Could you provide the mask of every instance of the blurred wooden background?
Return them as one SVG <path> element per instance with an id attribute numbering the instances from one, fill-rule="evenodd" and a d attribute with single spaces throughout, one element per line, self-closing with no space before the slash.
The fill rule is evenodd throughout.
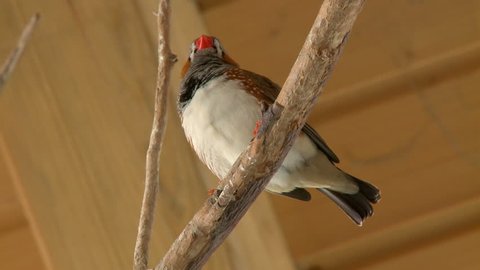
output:
<path id="1" fill-rule="evenodd" d="M 371 0 L 366 3 L 333 76 L 310 120 L 340 157 L 341 167 L 358 176 L 370 180 L 382 189 L 383 200 L 376 206 L 376 215 L 361 228 L 356 227 L 330 202 L 318 194 L 308 204 L 264 193 L 229 239 L 212 258 L 205 269 L 480 269 L 480 121 L 480 2 L 476 0 L 445 1 Z M 0 62 L 7 56 L 28 18 L 36 11 L 42 13 L 42 20 L 12 77 L 0 95 L 0 269 L 128 269 L 131 264 L 143 184 L 144 160 L 151 122 L 156 65 L 155 1 L 131 1 L 2 0 L 0 4 Z M 173 2 L 172 27 L 172 48 L 183 63 L 191 41 L 201 33 L 210 33 L 220 38 L 231 56 L 246 68 L 268 76 L 279 83 L 284 81 L 322 1 L 177 0 Z M 180 64 L 176 64 L 173 76 L 167 135 L 162 155 L 161 190 L 151 257 L 152 266 L 158 260 L 206 197 L 206 192 L 217 181 L 194 156 L 182 133 L 174 107 Z"/>

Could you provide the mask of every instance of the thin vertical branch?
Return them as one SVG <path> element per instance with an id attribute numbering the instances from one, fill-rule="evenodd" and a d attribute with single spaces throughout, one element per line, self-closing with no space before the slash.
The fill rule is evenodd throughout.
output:
<path id="1" fill-rule="evenodd" d="M 40 19 L 40 15 L 37 13 L 32 16 L 27 24 L 23 30 L 21 35 L 18 41 L 16 46 L 10 54 L 4 63 L 0 70 L 0 91 L 12 73 L 24 50 L 26 45 L 32 34 L 35 27 Z"/>
<path id="2" fill-rule="evenodd" d="M 156 266 L 156 270 L 183 269 L 198 269 L 202 267 L 218 246 L 222 243 L 264 188 L 270 179 L 280 166 L 324 87 L 341 52 L 353 24 L 363 5 L 364 0 L 325 0 L 320 10 L 302 49 L 276 101 L 269 109 L 262 120 L 263 124 L 255 139 L 251 142 L 248 148 L 237 160 L 219 187 L 223 191 L 218 195 L 214 194 L 203 205 L 176 240 L 161 262 Z"/>
<path id="3" fill-rule="evenodd" d="M 167 93 L 171 68 L 176 58 L 171 52 L 169 45 L 169 36 L 170 0 L 160 0 L 157 14 L 158 34 L 158 69 L 155 96 L 155 110 L 149 145 L 146 156 L 146 166 L 145 187 L 134 253 L 134 270 L 143 270 L 147 269 L 148 263 L 149 245 L 154 219 L 154 215 L 159 184 L 159 161 L 161 148 L 166 126 Z"/>

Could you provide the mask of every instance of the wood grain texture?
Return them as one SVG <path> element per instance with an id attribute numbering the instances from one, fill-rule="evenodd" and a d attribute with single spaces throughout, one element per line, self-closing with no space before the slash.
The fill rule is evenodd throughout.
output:
<path id="1" fill-rule="evenodd" d="M 313 269 L 317 268 L 326 269 L 356 269 L 373 267 L 378 264 L 380 265 L 384 262 L 392 261 L 412 253 L 422 253 L 422 249 L 428 249 L 442 243 L 447 243 L 454 240 L 458 235 L 467 234 L 477 229 L 480 221 L 480 201 L 477 197 L 439 210 L 394 226 L 388 230 L 380 230 L 372 233 L 367 237 L 360 238 L 337 244 L 304 257 L 298 262 L 300 269 Z M 447 248 L 442 254 L 438 254 L 439 257 L 449 257 Z M 476 250 L 479 245 L 471 245 L 464 248 Z M 439 269 L 449 269 L 442 264 L 437 266 Z M 433 266 L 438 264 L 434 261 L 429 261 Z M 455 252 L 453 249 L 449 252 Z M 411 269 L 417 269 L 412 266 Z"/>
<path id="2" fill-rule="evenodd" d="M 32 11 L 39 11 L 44 19 L 32 39 L 33 43 L 15 72 L 0 99 L 0 131 L 8 151 L 4 152 L 13 163 L 18 173 L 18 181 L 31 213 L 30 223 L 34 223 L 43 240 L 41 244 L 52 269 L 125 269 L 130 267 L 141 199 L 144 173 L 144 160 L 153 111 L 153 98 L 156 64 L 154 2 L 136 2 L 121 0 L 112 2 L 47 0 L 40 3 L 35 1 L 1 1 L 0 10 L 9 12 L 7 16 L 0 16 L 3 23 L 0 27 L 3 38 L 17 39 L 9 25 L 20 25 Z M 151 260 L 157 262 L 183 226 L 207 195 L 207 189 L 216 181 L 199 163 L 186 142 L 178 121 L 172 101 L 168 111 L 170 117 L 162 157 L 160 200 L 152 243 Z M 204 269 L 292 269 L 292 263 L 266 198 L 244 223 L 238 225 L 242 228 L 211 260 Z M 172 30 L 173 48 L 183 58 L 188 51 L 190 42 L 199 34 L 205 32 L 200 15 L 191 1 L 174 1 Z M 173 74 L 172 91 L 178 83 L 178 69 Z M 254 246 L 258 241 L 251 241 L 250 237 L 261 239 L 262 245 Z M 280 257 L 280 260 L 264 260 L 265 257 Z M 8 52 L 2 43 L 1 51 Z M 268 221 L 257 217 L 271 217 Z"/>
<path id="3" fill-rule="evenodd" d="M 424 269 L 432 266 L 432 262 L 439 265 L 444 269 L 465 269 L 465 270 L 478 268 L 478 244 L 480 241 L 480 228 L 477 228 L 451 236 L 447 239 L 442 239 L 434 244 L 418 249 L 412 249 L 412 250 L 388 259 L 377 264 L 371 265 L 367 267 L 357 269 L 390 269 L 394 270 L 399 269 Z"/>
<path id="4" fill-rule="evenodd" d="M 17 194 L 11 181 L 11 176 L 7 167 L 7 163 L 3 158 L 3 154 L 0 154 L 0 269 L 28 269 L 33 268 L 42 270 L 47 268 L 41 258 L 39 250 L 19 200 Z M 0 136 L 0 153 L 3 152 L 2 138 Z"/>
<path id="5" fill-rule="evenodd" d="M 8 231 L 0 231 L 0 253 L 0 267 L 3 269 L 46 269 L 41 259 L 36 245 L 27 222 L 25 219 L 23 224 L 16 224 L 15 227 Z"/>

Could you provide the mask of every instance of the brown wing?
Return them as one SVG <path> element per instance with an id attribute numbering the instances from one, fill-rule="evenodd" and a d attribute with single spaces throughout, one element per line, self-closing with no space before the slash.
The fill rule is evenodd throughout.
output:
<path id="1" fill-rule="evenodd" d="M 263 102 L 267 105 L 273 104 L 281 89 L 281 87 L 269 79 L 261 75 L 236 67 L 226 72 L 229 79 L 241 80 L 250 93 L 256 97 L 259 101 Z M 338 163 L 339 159 L 333 151 L 328 146 L 321 136 L 309 125 L 306 123 L 302 129 L 303 133 L 308 136 L 313 143 L 334 163 Z"/>
<path id="2" fill-rule="evenodd" d="M 267 78 L 258 74 L 236 67 L 233 67 L 226 72 L 227 78 L 231 80 L 237 80 L 241 81 L 247 91 L 254 96 L 261 102 L 267 105 L 272 105 L 280 91 L 280 87 L 276 84 Z"/>

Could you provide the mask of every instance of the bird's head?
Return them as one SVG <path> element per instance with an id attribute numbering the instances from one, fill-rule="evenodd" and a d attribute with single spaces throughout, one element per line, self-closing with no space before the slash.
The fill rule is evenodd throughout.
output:
<path id="1" fill-rule="evenodd" d="M 182 69 L 182 77 L 184 76 L 190 67 L 191 63 L 194 61 L 195 57 L 199 54 L 214 56 L 224 60 L 226 62 L 233 65 L 238 66 L 238 64 L 231 58 L 227 55 L 223 47 L 220 42 L 216 37 L 204 35 L 202 35 L 196 39 L 192 42 L 190 51 L 189 56 L 185 64 Z"/>

